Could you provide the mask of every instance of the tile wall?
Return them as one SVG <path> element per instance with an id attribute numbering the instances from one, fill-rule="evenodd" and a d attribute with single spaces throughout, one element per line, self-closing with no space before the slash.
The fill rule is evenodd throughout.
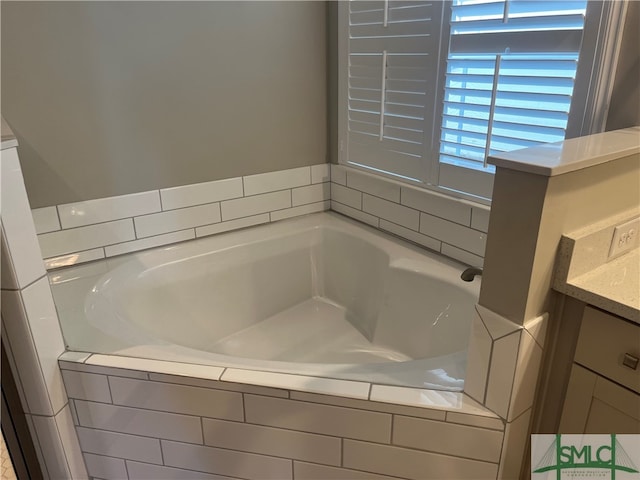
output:
<path id="1" fill-rule="evenodd" d="M 2 339 L 16 383 L 21 402 L 34 443 L 42 471 L 46 479 L 82 479 L 87 477 L 71 416 L 70 409 L 57 361 L 65 349 L 55 307 L 38 247 L 33 223 L 29 215 L 29 207 L 16 148 L 3 149 L 0 158 L 0 174 L 2 179 L 1 200 L 2 205 L 1 268 Z"/>
<path id="2" fill-rule="evenodd" d="M 490 207 L 450 197 L 431 191 L 414 187 L 340 165 L 331 165 L 331 209 L 380 229 L 404 238 L 467 264 L 482 267 L 487 236 Z"/>
<path id="3" fill-rule="evenodd" d="M 311 166 L 120 196 L 36 209 L 32 212 L 43 257 L 48 269 L 90 261 L 291 217 L 330 209 L 471 265 L 482 267 L 488 225 L 489 207 L 391 181 L 344 166 L 322 164 Z"/>
<path id="4" fill-rule="evenodd" d="M 500 466 L 499 478 L 509 479 L 518 478 L 528 443 L 532 410 L 543 354 L 549 314 L 545 314 L 519 325 L 478 304 L 472 324 L 472 331 L 469 345 L 468 360 L 464 391 L 469 396 L 496 414 L 505 421 L 505 435 Z"/>
<path id="5" fill-rule="evenodd" d="M 43 258 L 48 269 L 75 264 L 173 243 L 329 209 L 330 203 L 329 164 L 311 166 L 138 193 L 35 209 L 32 213 Z"/>
<path id="6" fill-rule="evenodd" d="M 441 392 L 329 379 L 319 388 L 317 378 L 273 373 L 256 376 L 255 372 L 130 358 L 69 352 L 61 358 L 60 365 L 72 408 L 80 443 L 90 476 L 102 479 L 236 478 L 251 479 L 382 479 L 469 478 L 474 480 L 496 478 L 502 451 L 504 422 L 461 393 Z M 178 366 L 191 377 L 174 375 Z M 334 395 L 318 394 L 317 390 L 332 391 Z"/>

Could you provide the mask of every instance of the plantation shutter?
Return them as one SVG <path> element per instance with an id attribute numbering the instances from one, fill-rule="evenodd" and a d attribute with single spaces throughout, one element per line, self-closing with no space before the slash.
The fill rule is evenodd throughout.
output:
<path id="1" fill-rule="evenodd" d="M 447 173 L 454 167 L 493 171 L 493 167 L 486 165 L 486 156 L 549 142 L 562 141 L 565 137 L 582 38 L 587 1 L 467 0 L 454 0 L 452 6 L 450 42 L 445 81 L 444 105 L 440 138 L 441 184 L 446 187 L 447 178 L 442 176 L 442 167 Z"/>
<path id="2" fill-rule="evenodd" d="M 443 1 L 364 1 L 350 0 L 348 4 L 347 85 L 347 122 L 346 143 L 341 145 L 346 162 L 413 179 L 424 180 L 424 157 L 432 147 L 433 117 L 439 66 L 440 32 Z"/>

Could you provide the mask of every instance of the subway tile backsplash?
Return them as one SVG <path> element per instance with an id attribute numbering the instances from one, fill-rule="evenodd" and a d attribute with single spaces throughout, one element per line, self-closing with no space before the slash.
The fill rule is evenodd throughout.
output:
<path id="1" fill-rule="evenodd" d="M 325 164 L 311 166 L 182 186 L 36 209 L 31 210 L 46 268 L 51 269 L 82 263 L 224 232 L 259 224 L 330 209 L 330 166 Z"/>
<path id="2" fill-rule="evenodd" d="M 403 184 L 342 165 L 319 164 L 311 166 L 214 181 L 36 209 L 32 213 L 46 269 L 53 269 L 169 244 L 311 213 L 332 210 L 470 265 L 482 267 L 489 216 L 489 207 Z"/>

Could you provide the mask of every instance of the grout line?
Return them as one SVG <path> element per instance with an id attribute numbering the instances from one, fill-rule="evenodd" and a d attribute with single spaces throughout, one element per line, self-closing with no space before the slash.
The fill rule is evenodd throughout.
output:
<path id="1" fill-rule="evenodd" d="M 25 290 L 33 285 L 42 279 L 48 276 L 48 275 L 45 270 L 45 274 L 32 281 L 26 285 L 22 287 L 18 287 L 17 289 L 5 288 L 0 289 L 3 291 L 17 292 L 21 292 Z"/>
<path id="2" fill-rule="evenodd" d="M 128 480 L 129 478 L 130 480 L 130 476 L 128 470 L 127 459 L 123 458 L 122 458 L 124 464 L 125 472 Z M 161 454 L 162 456 L 162 453 Z"/>
<path id="3" fill-rule="evenodd" d="M 160 206 L 160 212 L 157 213 L 159 213 L 165 211 L 164 208 L 162 198 L 161 190 L 159 189 L 155 191 L 159 192 L 158 193 L 158 195 Z"/>
<path id="4" fill-rule="evenodd" d="M 105 375 L 106 377 L 109 394 L 111 402 L 111 404 L 114 404 L 113 397 L 109 375 Z"/>
<path id="5" fill-rule="evenodd" d="M 57 420 L 54 415 L 53 420 L 53 421 L 58 439 L 58 445 L 60 449 L 61 449 L 65 460 L 65 464 L 69 473 L 70 477 L 72 474 L 71 468 L 69 463 L 67 451 L 65 450 L 64 446 L 60 432 L 60 429 Z M 74 434 L 76 433 L 74 427 Z"/>
<path id="6" fill-rule="evenodd" d="M 41 444 L 40 438 L 38 434 L 37 428 L 33 419 L 33 414 L 26 414 L 28 426 L 29 425 L 33 427 L 33 433 L 30 428 L 29 431 L 35 438 L 33 439 L 34 443 L 34 446 L 40 454 L 38 460 L 41 458 L 44 464 L 44 472 L 41 472 L 45 474 L 47 478 L 51 478 L 51 475 L 49 473 L 47 463 Z M 30 424 L 28 423 L 30 419 Z"/>
<path id="7" fill-rule="evenodd" d="M 134 233 L 134 235 L 135 239 L 139 239 L 141 237 L 138 237 L 136 226 L 135 217 L 131 217 Z"/>
<path id="8" fill-rule="evenodd" d="M 62 225 L 62 223 L 61 218 L 59 210 L 58 205 L 55 205 L 56 214 L 57 216 L 60 228 L 57 230 L 55 231 L 60 231 L 64 229 Z M 46 233 L 50 233 L 52 232 L 48 232 Z"/>

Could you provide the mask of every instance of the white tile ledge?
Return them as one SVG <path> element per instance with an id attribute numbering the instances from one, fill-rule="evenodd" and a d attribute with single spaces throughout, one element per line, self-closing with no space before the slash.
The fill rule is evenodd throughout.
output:
<path id="1" fill-rule="evenodd" d="M 255 385 L 299 391 L 346 397 L 367 400 L 369 395 L 370 383 L 364 382 L 324 378 L 300 375 L 238 369 L 228 368 L 222 376 L 221 381 L 245 384 Z"/>
<path id="2" fill-rule="evenodd" d="M 364 382 L 261 371 L 173 362 L 112 355 L 94 354 L 83 352 L 68 351 L 59 356 L 59 361 L 81 365 L 144 371 L 150 373 L 178 375 L 231 383 L 260 386 L 288 390 L 364 400 L 458 413 L 490 419 L 500 419 L 495 414 L 478 403 L 462 392 L 452 392 L 405 387 L 372 384 Z"/>
<path id="3" fill-rule="evenodd" d="M 459 413 L 463 413 L 471 415 L 499 419 L 497 415 L 480 404 L 462 392 L 453 392 L 405 387 L 382 385 L 372 385 L 370 400 L 386 403 L 391 403 L 410 406 L 442 410 Z"/>

